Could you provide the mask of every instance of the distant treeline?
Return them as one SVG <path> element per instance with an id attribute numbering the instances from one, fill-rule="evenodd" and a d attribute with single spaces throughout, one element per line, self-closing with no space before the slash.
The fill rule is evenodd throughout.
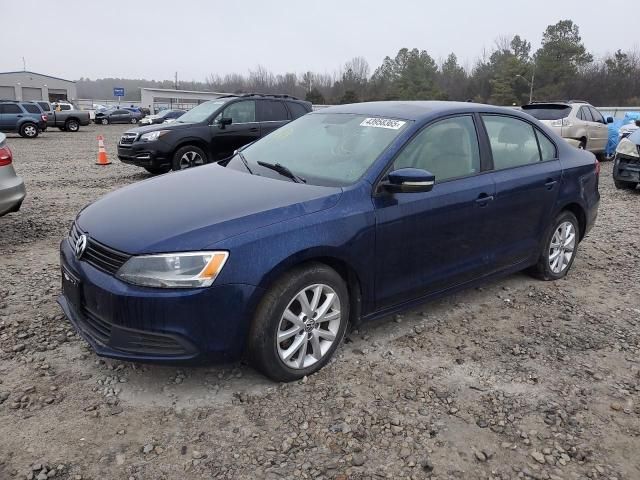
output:
<path id="1" fill-rule="evenodd" d="M 470 68 L 463 68 L 453 52 L 442 62 L 437 62 L 424 50 L 403 48 L 393 58 L 388 57 L 372 72 L 365 58 L 357 57 L 347 62 L 334 74 L 323 74 L 314 72 L 274 74 L 260 65 L 246 75 L 236 73 L 223 75 L 211 74 L 204 83 L 179 81 L 178 89 L 238 93 L 252 92 L 271 93 L 284 93 L 307 99 L 316 104 L 347 103 L 376 100 L 404 100 L 421 99 L 466 100 L 501 105 L 522 104 L 528 102 L 533 81 L 533 100 L 554 99 L 584 99 L 595 105 L 640 106 L 640 51 L 620 51 L 597 58 L 585 48 L 579 33 L 579 27 L 570 20 L 564 20 L 547 27 L 543 34 L 541 47 L 536 52 L 531 52 L 531 43 L 517 35 L 497 38 L 493 50 L 484 53 Z M 139 87 L 176 88 L 173 80 L 160 81 L 110 78 L 93 80 L 81 78 L 77 85 L 79 98 L 110 99 L 113 94 L 113 87 L 125 87 L 126 100 L 139 100 Z"/>

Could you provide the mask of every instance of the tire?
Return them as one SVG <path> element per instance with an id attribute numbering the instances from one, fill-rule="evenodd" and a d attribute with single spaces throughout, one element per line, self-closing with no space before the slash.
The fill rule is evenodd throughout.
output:
<path id="1" fill-rule="evenodd" d="M 23 124 L 20 128 L 19 133 L 21 137 L 28 138 L 36 138 L 38 135 L 38 129 L 37 125 L 33 123 L 28 122 Z"/>
<path id="2" fill-rule="evenodd" d="M 138 122 L 137 118 L 133 117 L 135 118 L 131 118 L 130 123 L 132 124 L 136 124 Z"/>
<path id="3" fill-rule="evenodd" d="M 267 291 L 257 307 L 247 343 L 247 355 L 252 365 L 272 380 L 284 382 L 293 381 L 317 372 L 329 362 L 344 337 L 349 317 L 349 295 L 345 283 L 338 273 L 326 265 L 314 262 L 299 267 L 289 272 L 282 277 Z M 306 315 L 299 299 L 303 294 L 312 309 L 313 303 L 317 304 L 314 314 L 324 309 L 318 318 L 324 319 L 316 324 L 315 318 Z M 288 334 L 280 342 L 277 340 L 278 332 Z M 319 292 L 316 302 L 315 292 Z M 327 320 L 325 315 L 332 317 Z M 296 323 L 291 322 L 292 317 Z"/>
<path id="4" fill-rule="evenodd" d="M 639 183 L 633 182 L 627 182 L 614 179 L 614 184 L 616 188 L 616 189 L 631 190 L 635 190 L 638 184 Z"/>
<path id="5" fill-rule="evenodd" d="M 587 144 L 587 143 L 586 139 L 582 138 L 580 142 L 578 148 L 579 149 L 586 150 Z"/>
<path id="6" fill-rule="evenodd" d="M 575 259 L 578 248 L 580 232 L 579 224 L 574 214 L 568 211 L 562 211 L 555 219 L 551 225 L 545 237 L 542 250 L 539 258 L 537 264 L 530 269 L 529 273 L 536 278 L 547 281 L 560 279 L 567 275 Z M 572 229 L 567 232 L 566 238 L 562 236 L 566 230 L 562 230 L 563 227 L 570 224 Z M 553 245 L 561 245 L 561 248 L 553 248 Z M 554 262 L 553 253 L 558 261 L 558 263 Z M 571 254 L 570 258 L 566 258 L 568 253 Z"/>
<path id="7" fill-rule="evenodd" d="M 172 168 L 168 166 L 164 166 L 162 167 L 144 167 L 146 171 L 147 171 L 152 174 L 155 175 L 163 174 L 169 172 Z"/>
<path id="8" fill-rule="evenodd" d="M 109 119 L 106 117 L 105 117 L 101 119 L 100 122 L 103 125 L 108 125 L 109 123 Z"/>
<path id="9" fill-rule="evenodd" d="M 66 121 L 65 126 L 65 130 L 71 132 L 75 132 L 79 131 L 80 125 L 78 121 L 74 119 L 70 119 Z"/>
<path id="10" fill-rule="evenodd" d="M 180 148 L 174 153 L 172 161 L 172 169 L 175 171 L 183 170 L 189 168 L 206 164 L 208 161 L 206 154 L 201 148 L 193 145 L 187 145 Z"/>

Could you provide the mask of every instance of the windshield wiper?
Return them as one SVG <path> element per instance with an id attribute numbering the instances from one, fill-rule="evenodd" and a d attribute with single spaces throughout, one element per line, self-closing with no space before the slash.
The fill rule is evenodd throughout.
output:
<path id="1" fill-rule="evenodd" d="M 253 175 L 253 173 L 249 166 L 248 162 L 244 156 L 241 151 L 237 151 L 236 153 L 243 163 L 248 172 Z"/>
<path id="2" fill-rule="evenodd" d="M 290 169 L 283 165 L 278 163 L 273 164 L 268 162 L 258 161 L 258 165 L 271 169 L 297 183 L 306 183 L 306 179 L 296 175 Z"/>

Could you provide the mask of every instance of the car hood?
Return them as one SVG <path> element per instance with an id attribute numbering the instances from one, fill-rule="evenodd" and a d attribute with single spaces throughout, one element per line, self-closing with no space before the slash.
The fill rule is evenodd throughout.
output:
<path id="1" fill-rule="evenodd" d="M 205 249 L 224 239 L 263 227 L 329 208 L 335 205 L 343 191 L 339 188 L 307 185 L 248 174 L 214 164 L 165 175 L 131 185 L 108 194 L 81 211 L 76 220 L 78 227 L 90 237 L 107 246 L 131 254 L 156 253 Z"/>
<path id="2" fill-rule="evenodd" d="M 637 145 L 639 145 L 640 147 L 640 129 L 639 129 L 635 131 L 630 135 L 626 138 L 628 139 Z"/>
<path id="3" fill-rule="evenodd" d="M 149 132 L 160 130 L 179 130 L 193 128 L 194 123 L 181 123 L 173 121 L 175 122 L 150 125 L 133 128 L 127 131 L 129 133 L 134 133 L 143 134 Z"/>

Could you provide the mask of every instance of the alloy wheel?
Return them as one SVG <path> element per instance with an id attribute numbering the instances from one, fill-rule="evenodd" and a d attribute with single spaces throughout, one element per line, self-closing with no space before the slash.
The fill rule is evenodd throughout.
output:
<path id="1" fill-rule="evenodd" d="M 196 166 L 204 165 L 204 161 L 201 155 L 194 151 L 186 151 L 180 159 L 179 166 L 181 170 L 184 169 Z"/>
<path id="2" fill-rule="evenodd" d="M 575 226 L 571 222 L 565 221 L 556 228 L 551 241 L 549 251 L 549 266 L 552 272 L 558 274 L 563 272 L 570 264 L 574 254 L 577 239 Z"/>
<path id="3" fill-rule="evenodd" d="M 67 129 L 70 131 L 74 132 L 78 130 L 79 128 L 79 126 L 77 122 L 73 121 L 69 121 L 67 124 Z"/>
<path id="4" fill-rule="evenodd" d="M 276 334 L 276 341 L 278 354 L 283 363 L 288 367 L 294 369 L 303 369 L 315 364 L 323 358 L 334 343 L 339 340 L 338 335 L 342 320 L 340 298 L 334 289 L 325 284 L 314 284 L 304 288 L 290 301 L 281 318 Z"/>
<path id="5" fill-rule="evenodd" d="M 24 132 L 26 136 L 31 137 L 35 136 L 37 134 L 37 130 L 35 126 L 29 125 L 24 128 Z"/>

